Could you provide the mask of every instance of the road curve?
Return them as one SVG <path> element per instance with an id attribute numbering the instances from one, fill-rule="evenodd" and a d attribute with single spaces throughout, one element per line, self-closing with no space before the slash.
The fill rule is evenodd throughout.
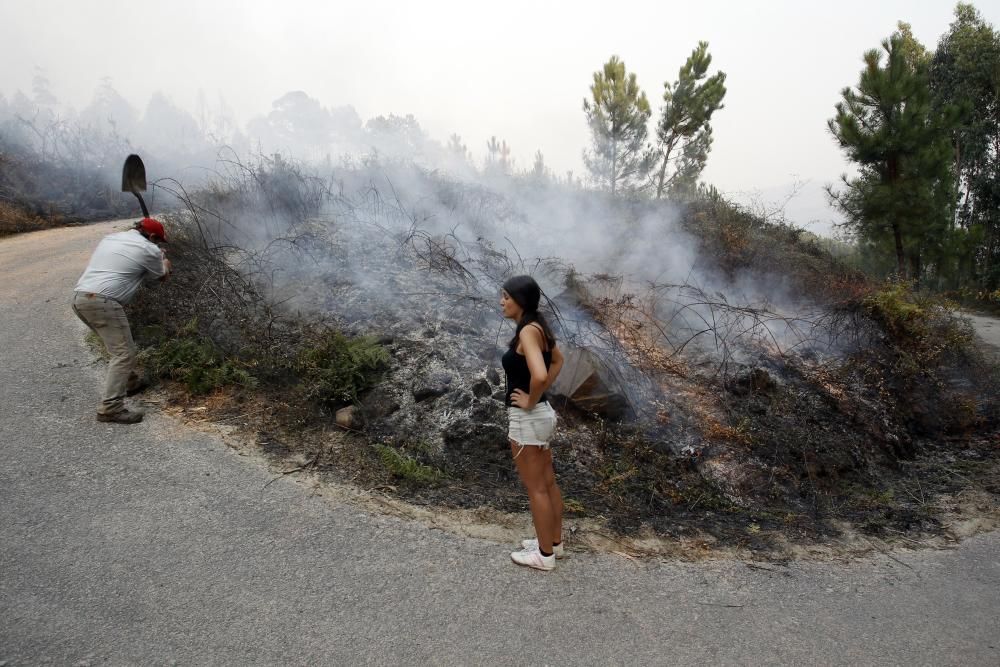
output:
<path id="1" fill-rule="evenodd" d="M 102 372 L 83 345 L 84 328 L 68 308 L 69 293 L 98 238 L 112 228 L 110 224 L 58 229 L 0 240 L 0 600 L 0 666 L 41 664 L 519 664 L 877 664 L 1000 665 L 1000 539 L 996 533 L 971 538 L 952 551 L 901 551 L 856 562 L 750 566 L 740 562 L 631 561 L 612 554 L 575 554 L 552 573 L 525 571 L 508 562 L 509 546 L 460 537 L 317 497 L 286 476 L 263 488 L 274 476 L 209 435 L 190 430 L 157 413 L 133 427 L 96 423 L 94 412 Z"/>

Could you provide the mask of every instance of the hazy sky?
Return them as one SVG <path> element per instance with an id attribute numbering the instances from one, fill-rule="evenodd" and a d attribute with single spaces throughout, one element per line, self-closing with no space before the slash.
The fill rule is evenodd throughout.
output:
<path id="1" fill-rule="evenodd" d="M 479 159 L 491 134 L 509 141 L 519 167 L 529 168 L 535 151 L 541 149 L 553 170 L 582 172 L 581 150 L 589 143 L 582 107 L 594 71 L 613 54 L 619 54 L 649 96 L 656 118 L 665 80 L 675 80 L 679 68 L 699 40 L 708 40 L 715 68 L 727 72 L 726 106 L 714 116 L 715 143 L 704 178 L 726 192 L 761 190 L 774 197 L 796 177 L 812 182 L 803 207 L 812 209 L 821 185 L 835 180 L 846 166 L 826 127 L 842 88 L 857 83 L 863 51 L 878 46 L 900 20 L 911 22 L 915 36 L 932 49 L 951 23 L 955 3 L 949 0 L 721 2 L 505 2 L 487 10 L 482 2 L 418 2 L 192 1 L 0 0 L 0 92 L 29 91 L 36 66 L 43 68 L 57 96 L 79 109 L 88 103 L 102 76 L 111 77 L 114 86 L 140 110 L 157 89 L 190 111 L 200 90 L 213 102 L 221 95 L 242 122 L 270 110 L 271 102 L 289 90 L 303 90 L 329 107 L 352 104 L 363 119 L 386 113 L 413 113 L 431 135 L 443 142 L 457 131 Z M 1000 23 L 1000 2 L 974 2 L 987 21 Z"/>

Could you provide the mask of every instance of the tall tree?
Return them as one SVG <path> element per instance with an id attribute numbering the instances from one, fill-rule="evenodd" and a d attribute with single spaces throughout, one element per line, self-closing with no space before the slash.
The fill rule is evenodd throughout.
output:
<path id="1" fill-rule="evenodd" d="M 192 153 L 204 147 L 204 138 L 194 117 L 185 110 L 175 104 L 161 92 L 155 92 L 151 97 L 136 130 L 138 141 L 157 150 L 159 154 L 174 157 Z"/>
<path id="2" fill-rule="evenodd" d="M 651 167 L 649 150 L 646 144 L 648 130 L 647 125 L 651 112 L 647 97 L 639 87 L 635 73 L 627 73 L 623 62 L 615 55 L 599 71 L 594 73 L 590 99 L 584 99 L 583 106 L 592 135 L 592 151 L 584 151 L 584 161 L 597 185 L 607 189 L 614 196 L 620 192 L 630 192 L 641 188 Z"/>
<path id="3" fill-rule="evenodd" d="M 271 110 L 266 117 L 259 116 L 252 119 L 247 126 L 248 133 L 255 141 L 259 141 L 266 151 L 286 151 L 294 155 L 317 158 L 327 153 L 330 147 L 331 123 L 329 112 L 317 99 L 310 97 L 305 91 L 290 91 L 273 101 Z"/>
<path id="4" fill-rule="evenodd" d="M 713 141 L 712 128 L 707 124 L 688 140 L 684 142 L 677 157 L 674 171 L 664 187 L 663 194 L 672 198 L 679 198 L 690 197 L 698 192 L 698 180 L 706 165 Z"/>
<path id="5" fill-rule="evenodd" d="M 44 69 L 36 66 L 34 75 L 32 81 L 33 101 L 40 107 L 53 107 L 58 104 L 58 100 L 51 91 L 51 83 L 47 77 Z"/>
<path id="6" fill-rule="evenodd" d="M 931 65 L 930 80 L 935 106 L 941 109 L 956 104 L 960 109 L 960 120 L 952 135 L 955 182 L 957 200 L 955 224 L 964 234 L 961 262 L 966 277 L 991 291 L 1000 285 L 1000 154 L 1000 34 L 986 22 L 971 4 L 958 3 L 950 29 L 940 40 Z"/>
<path id="7" fill-rule="evenodd" d="M 379 153 L 393 157 L 414 160 L 422 157 L 426 157 L 432 146 L 431 139 L 423 129 L 415 117 L 411 113 L 404 116 L 390 114 L 386 116 L 378 116 L 367 121 L 366 126 L 367 135 L 371 146 Z"/>
<path id="8" fill-rule="evenodd" d="M 548 179 L 548 170 L 545 164 L 544 155 L 540 149 L 536 151 L 534 158 L 534 162 L 530 173 L 531 177 L 537 181 L 544 181 Z"/>
<path id="9" fill-rule="evenodd" d="M 127 100 L 118 93 L 109 77 L 105 77 L 95 92 L 92 101 L 80 114 L 79 120 L 95 129 L 101 129 L 110 127 L 113 131 L 126 135 L 132 132 L 138 120 L 138 113 Z"/>
<path id="10" fill-rule="evenodd" d="M 485 165 L 485 172 L 490 175 L 506 175 L 510 173 L 512 165 L 511 149 L 505 140 L 498 140 L 496 136 L 492 136 L 487 143 L 487 155 Z"/>
<path id="11" fill-rule="evenodd" d="M 664 83 L 664 103 L 656 130 L 657 142 L 653 155 L 659 166 L 656 176 L 656 198 L 660 198 L 671 189 L 675 179 L 684 180 L 676 190 L 692 188 L 692 179 L 696 182 L 705 164 L 711 145 L 711 131 L 709 122 L 714 112 L 724 107 L 722 101 L 726 93 L 725 83 L 726 73 L 719 72 L 706 79 L 708 69 L 712 61 L 707 42 L 701 41 L 681 68 L 676 81 Z M 668 167 L 672 162 L 676 165 L 668 178 Z"/>
<path id="12" fill-rule="evenodd" d="M 447 147 L 448 151 L 463 162 L 469 162 L 469 152 L 467 147 L 459 134 L 454 133 L 450 135 Z"/>
<path id="13" fill-rule="evenodd" d="M 951 151 L 948 133 L 956 118 L 952 110 L 935 110 L 931 103 L 928 76 L 929 54 L 913 37 L 909 25 L 901 22 L 893 35 L 882 43 L 882 51 L 872 49 L 864 54 L 864 66 L 856 90 L 845 87 L 835 117 L 828 122 L 828 127 L 850 160 L 856 164 L 859 174 L 853 178 L 843 177 L 844 190 L 828 189 L 832 202 L 846 215 L 849 226 L 862 237 L 880 243 L 890 242 L 899 275 L 920 279 L 926 258 L 940 263 L 942 250 L 946 247 L 952 200 Z"/>

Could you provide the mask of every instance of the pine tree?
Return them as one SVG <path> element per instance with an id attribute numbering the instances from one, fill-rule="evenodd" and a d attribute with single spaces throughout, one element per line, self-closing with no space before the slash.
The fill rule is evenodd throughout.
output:
<path id="1" fill-rule="evenodd" d="M 548 180 L 548 170 L 545 164 L 544 156 L 541 150 L 537 150 L 535 154 L 533 166 L 530 174 L 533 179 L 537 181 L 544 181 Z"/>
<path id="2" fill-rule="evenodd" d="M 711 126 L 707 124 L 688 140 L 683 143 L 676 161 L 675 170 L 665 185 L 663 193 L 671 198 L 678 199 L 689 198 L 697 193 L 698 180 L 707 162 L 713 141 L 712 130 Z"/>
<path id="3" fill-rule="evenodd" d="M 513 166 L 513 159 L 511 156 L 511 148 L 504 139 L 500 145 L 499 156 L 499 165 L 502 173 L 507 174 L 511 173 Z"/>
<path id="4" fill-rule="evenodd" d="M 832 202 L 847 216 L 849 226 L 862 238 L 876 242 L 882 248 L 891 247 L 899 275 L 919 279 L 924 269 L 924 260 L 929 259 L 939 265 L 947 246 L 952 198 L 951 152 L 948 133 L 954 121 L 954 113 L 936 112 L 931 104 L 928 74 L 929 55 L 913 37 L 908 25 L 900 22 L 898 31 L 882 43 L 882 51 L 872 49 L 864 54 L 865 67 L 861 72 L 857 89 L 845 88 L 835 117 L 828 122 L 828 127 L 850 160 L 856 164 L 860 174 L 854 178 L 843 177 L 844 189 L 838 192 L 828 187 Z"/>
<path id="5" fill-rule="evenodd" d="M 487 142 L 487 154 L 484 171 L 489 175 L 508 175 L 511 171 L 513 164 L 511 156 L 511 149 L 505 140 L 498 140 L 496 136 L 491 136 L 490 141 Z"/>
<path id="6" fill-rule="evenodd" d="M 659 166 L 656 178 L 656 199 L 671 190 L 678 191 L 691 188 L 703 169 L 711 146 L 711 130 L 709 122 L 714 112 L 724 107 L 722 101 L 726 93 L 725 83 L 726 73 L 719 72 L 706 79 L 707 71 L 712 61 L 707 42 L 701 41 L 680 69 L 676 82 L 664 82 L 664 104 L 657 127 L 657 144 L 653 155 Z M 674 161 L 676 167 L 668 178 L 668 167 Z M 684 181 L 673 188 L 675 178 Z"/>
<path id="7" fill-rule="evenodd" d="M 464 162 L 468 162 L 470 158 L 468 148 L 464 143 L 460 135 L 454 133 L 450 135 L 447 147 L 451 154 L 457 157 Z"/>
<path id="8" fill-rule="evenodd" d="M 487 166 L 495 165 L 499 161 L 499 158 L 501 147 L 500 143 L 495 136 L 492 136 L 487 143 Z"/>
<path id="9" fill-rule="evenodd" d="M 651 167 L 649 150 L 646 145 L 647 125 L 651 112 L 647 97 L 639 87 L 635 73 L 626 73 L 625 64 L 616 56 L 612 56 L 600 71 L 594 73 L 590 99 L 585 99 L 583 105 L 592 137 L 592 150 L 584 153 L 584 162 L 598 186 L 607 190 L 614 196 L 621 192 L 634 192 L 642 187 Z"/>

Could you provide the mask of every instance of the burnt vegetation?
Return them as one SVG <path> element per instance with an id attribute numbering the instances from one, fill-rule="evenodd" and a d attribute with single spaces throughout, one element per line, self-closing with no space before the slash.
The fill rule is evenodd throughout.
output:
<path id="1" fill-rule="evenodd" d="M 548 311 L 569 361 L 553 397 L 562 421 L 553 445 L 569 516 L 589 519 L 622 535 L 683 536 L 766 551 L 785 539 L 808 543 L 837 534 L 841 520 L 876 536 L 939 532 L 953 498 L 971 489 L 997 494 L 996 375 L 946 301 L 915 292 L 908 283 L 873 283 L 782 222 L 757 217 L 708 192 L 682 207 L 647 201 L 610 201 L 596 193 L 513 181 L 505 189 L 461 182 L 405 164 L 350 165 L 320 175 L 276 156 L 247 163 L 228 159 L 215 182 L 190 194 L 165 181 L 185 206 L 170 217 L 175 278 L 137 301 L 130 314 L 150 372 L 173 381 L 189 405 L 212 405 L 214 418 L 240 426 L 277 459 L 302 460 L 325 476 L 430 505 L 515 511 L 526 509 L 507 448 L 499 355 L 511 332 L 498 315 L 495 287 L 512 273 L 531 272 L 544 282 Z M 603 211 L 602 223 L 639 233 L 642 226 L 658 225 L 662 245 L 685 243 L 695 252 L 684 282 L 659 282 L 605 272 L 584 273 L 564 257 L 521 257 L 518 242 L 551 222 L 538 217 L 555 197 L 556 205 Z M 781 301 L 753 300 L 770 289 Z"/>
<path id="2" fill-rule="evenodd" d="M 592 136 L 584 175 L 554 175 L 539 150 L 530 171 L 517 171 L 508 141 L 491 136 L 481 170 L 459 135 L 440 145 L 409 115 L 361 119 L 351 106 L 327 108 L 301 90 L 287 93 L 240 131 L 228 112 L 196 120 L 157 92 L 140 115 L 106 81 L 74 123 L 64 117 L 41 71 L 33 80 L 33 97 L 0 98 L 0 234 L 123 215 L 133 202 L 117 192 L 120 158 L 133 150 L 150 157 L 150 174 L 176 174 L 193 164 L 198 176 L 151 179 L 149 197 L 169 226 L 175 275 L 156 290 L 144 291 L 129 310 L 145 370 L 168 388 L 170 402 L 238 429 L 289 472 L 311 469 L 326 478 L 437 507 L 522 512 L 528 507 L 510 459 L 499 357 L 513 330 L 498 314 L 498 286 L 512 274 L 530 273 L 543 285 L 546 312 L 568 362 L 550 395 L 561 420 L 554 443 L 557 471 L 571 522 L 641 540 L 651 535 L 767 551 L 787 542 L 823 542 L 850 527 L 872 537 L 952 535 L 949 522 L 963 512 L 995 515 L 1000 493 L 997 370 L 945 294 L 978 306 L 1000 303 L 998 250 L 995 68 L 965 65 L 997 62 L 1000 38 L 970 5 L 958 4 L 955 21 L 933 54 L 917 44 L 905 23 L 869 59 L 860 87 L 879 82 L 881 104 L 871 107 L 848 88 L 828 128 L 860 171 L 828 194 L 847 219 L 848 243 L 817 238 L 787 222 L 778 208 L 736 205 L 699 180 L 714 142 L 711 120 L 724 109 L 726 73 L 713 69 L 708 44 L 701 41 L 653 104 L 617 55 L 596 72 L 583 108 Z M 906 126 L 903 105 L 920 117 Z"/>
<path id="3" fill-rule="evenodd" d="M 14 114 L 7 114 L 0 96 L 0 236 L 122 216 L 133 209 L 118 194 L 114 178 L 120 169 L 121 155 L 128 152 L 129 143 L 111 127 L 110 131 L 96 133 L 92 128 L 64 119 L 42 107 L 27 105 Z"/>

